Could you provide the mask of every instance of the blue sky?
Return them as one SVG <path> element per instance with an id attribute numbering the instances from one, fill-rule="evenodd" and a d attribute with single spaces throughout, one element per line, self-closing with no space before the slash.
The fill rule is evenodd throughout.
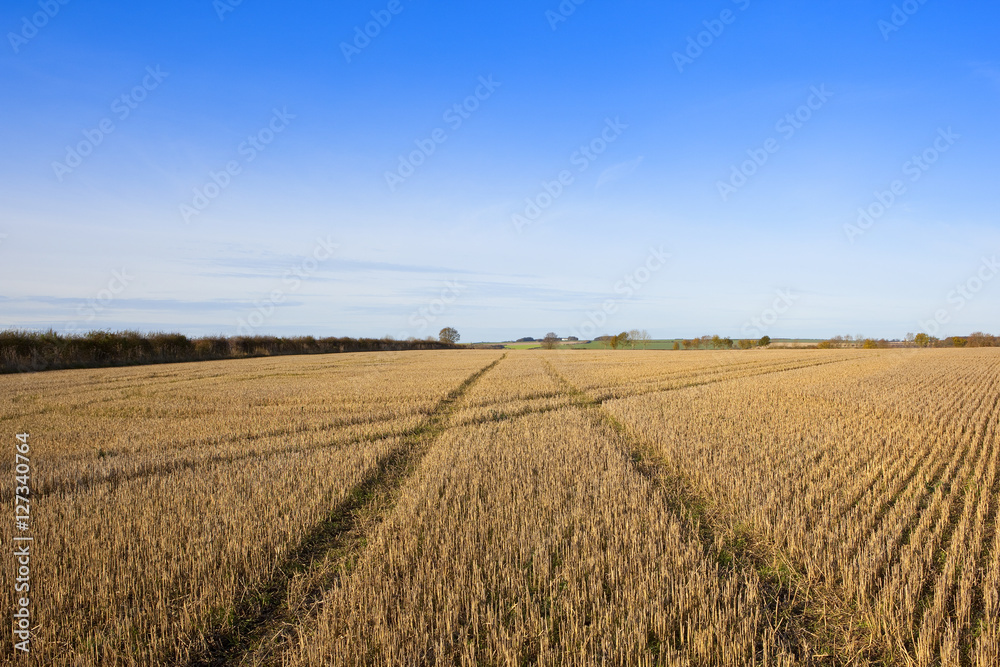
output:
<path id="1" fill-rule="evenodd" d="M 0 11 L 0 114 L 0 328 L 171 330 L 190 334 L 247 333 L 423 337 L 453 325 L 466 341 L 646 328 L 655 338 L 700 335 L 819 337 L 849 333 L 892 338 L 923 329 L 941 335 L 1000 330 L 1000 226 L 997 217 L 1000 87 L 999 6 L 994 2 L 846 1 L 581 2 L 437 3 L 413 0 L 341 3 L 190 0 L 150 7 L 137 3 L 10 0 Z"/>

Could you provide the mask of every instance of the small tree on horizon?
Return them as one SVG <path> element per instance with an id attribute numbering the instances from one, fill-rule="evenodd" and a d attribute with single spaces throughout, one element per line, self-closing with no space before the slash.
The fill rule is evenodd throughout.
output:
<path id="1" fill-rule="evenodd" d="M 439 333 L 439 338 L 440 342 L 445 343 L 455 344 L 460 340 L 460 336 L 457 330 L 452 327 L 444 327 Z"/>
<path id="2" fill-rule="evenodd" d="M 637 338 L 641 344 L 643 349 L 647 349 L 649 344 L 651 340 L 651 336 L 647 330 L 643 329 L 644 330 L 639 331 Z"/>
<path id="3" fill-rule="evenodd" d="M 623 332 L 611 337 L 609 342 L 612 349 L 617 349 L 620 347 L 624 347 L 629 341 L 629 336 L 628 332 Z"/>
<path id="4" fill-rule="evenodd" d="M 545 336 L 542 341 L 542 347 L 545 349 L 554 349 L 559 341 L 557 334 L 553 332 L 548 332 Z"/>
<path id="5" fill-rule="evenodd" d="M 771 341 L 770 336 L 765 335 L 760 338 L 758 342 L 758 346 L 762 347 L 766 347 L 770 345 Z"/>

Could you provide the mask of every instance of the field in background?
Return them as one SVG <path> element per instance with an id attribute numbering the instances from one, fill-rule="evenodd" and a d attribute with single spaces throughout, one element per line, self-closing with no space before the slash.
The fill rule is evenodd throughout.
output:
<path id="1" fill-rule="evenodd" d="M 823 339 L 773 339 L 772 348 L 797 347 L 805 347 L 814 346 Z M 683 339 L 658 339 L 648 341 L 645 347 L 640 343 L 636 344 L 635 349 L 662 350 L 672 350 L 674 343 L 683 344 Z M 606 345 L 600 341 L 586 341 L 584 342 L 560 342 L 559 347 L 567 349 L 607 349 Z M 502 343 L 506 349 L 541 349 L 541 342 L 529 342 L 527 343 Z M 489 344 L 501 344 L 499 343 L 485 343 Z"/>
<path id="2" fill-rule="evenodd" d="M 395 352 L 272 358 L 1 376 L 0 421 L 6 434 L 32 433 L 34 664 L 583 664 L 624 662 L 687 665 L 801 664 L 1000 665 L 1000 534 L 997 530 L 1000 353 L 990 350 L 777 350 L 761 353 L 690 351 L 679 354 L 513 350 Z M 0 459 L 0 499 L 13 505 L 13 453 Z M 0 603 L 11 609 L 13 559 L 6 556 Z"/>

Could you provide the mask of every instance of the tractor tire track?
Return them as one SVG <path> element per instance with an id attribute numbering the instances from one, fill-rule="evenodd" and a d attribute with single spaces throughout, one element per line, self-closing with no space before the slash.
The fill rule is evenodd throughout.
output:
<path id="1" fill-rule="evenodd" d="M 392 509 L 399 491 L 411 476 L 432 444 L 449 426 L 448 421 L 458 402 L 474 383 L 499 364 L 508 355 L 504 354 L 471 375 L 439 402 L 424 423 L 376 466 L 369 478 L 354 489 L 346 499 L 331 509 L 326 518 L 306 534 L 297 546 L 276 569 L 274 576 L 238 600 L 228 615 L 231 620 L 213 629 L 205 639 L 205 645 L 188 656 L 186 664 L 215 666 L 273 663 L 288 639 L 286 632 L 299 626 L 302 616 L 319 601 L 324 591 L 339 577 L 350 570 L 352 556 L 358 553 L 371 533 Z M 316 563 L 325 563 L 336 562 L 310 582 L 303 601 L 293 611 L 288 604 L 289 586 L 296 574 L 310 571 Z"/>
<path id="2" fill-rule="evenodd" d="M 574 398 L 577 405 L 590 412 L 592 418 L 620 440 L 624 455 L 628 456 L 637 472 L 652 484 L 665 490 L 667 497 L 677 499 L 669 509 L 683 517 L 696 532 L 706 556 L 720 559 L 720 573 L 743 567 L 756 572 L 766 604 L 765 616 L 771 622 L 773 634 L 768 640 L 761 638 L 757 656 L 760 661 L 765 653 L 764 641 L 772 642 L 776 639 L 799 660 L 810 665 L 818 656 L 824 659 L 822 664 L 854 664 L 861 657 L 877 662 L 884 652 L 871 635 L 857 638 L 858 627 L 827 627 L 826 620 L 832 617 L 847 623 L 851 616 L 848 609 L 840 609 L 845 598 L 837 590 L 817 591 L 806 584 L 806 576 L 794 566 L 793 561 L 767 540 L 743 527 L 734 527 L 717 505 L 696 490 L 682 472 L 661 457 L 653 447 L 630 433 L 627 428 L 604 407 L 605 398 L 595 398 L 572 384 L 548 360 L 544 360 L 550 375 Z M 836 646 L 836 636 L 846 632 L 868 646 L 864 656 L 849 655 L 842 651 L 816 656 L 810 648 L 818 645 Z"/>

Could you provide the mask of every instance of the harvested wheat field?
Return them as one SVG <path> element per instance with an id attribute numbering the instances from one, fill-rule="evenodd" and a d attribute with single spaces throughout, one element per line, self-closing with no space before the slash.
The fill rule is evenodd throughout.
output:
<path id="1" fill-rule="evenodd" d="M 848 664 L 994 666 L 1000 663 L 1000 535 L 997 531 L 1000 353 L 989 349 L 759 350 L 745 352 L 447 351 L 336 354 L 0 376 L 0 418 L 6 438 L 31 433 L 31 594 L 35 624 L 30 665 L 179 665 L 596 664 L 735 665 Z M 1 587 L 5 609 L 14 608 L 13 560 L 8 554 Z M 15 477 L 13 455 L 0 461 L 3 479 Z M 13 506 L 14 484 L 5 482 L 0 491 L 7 508 Z"/>

